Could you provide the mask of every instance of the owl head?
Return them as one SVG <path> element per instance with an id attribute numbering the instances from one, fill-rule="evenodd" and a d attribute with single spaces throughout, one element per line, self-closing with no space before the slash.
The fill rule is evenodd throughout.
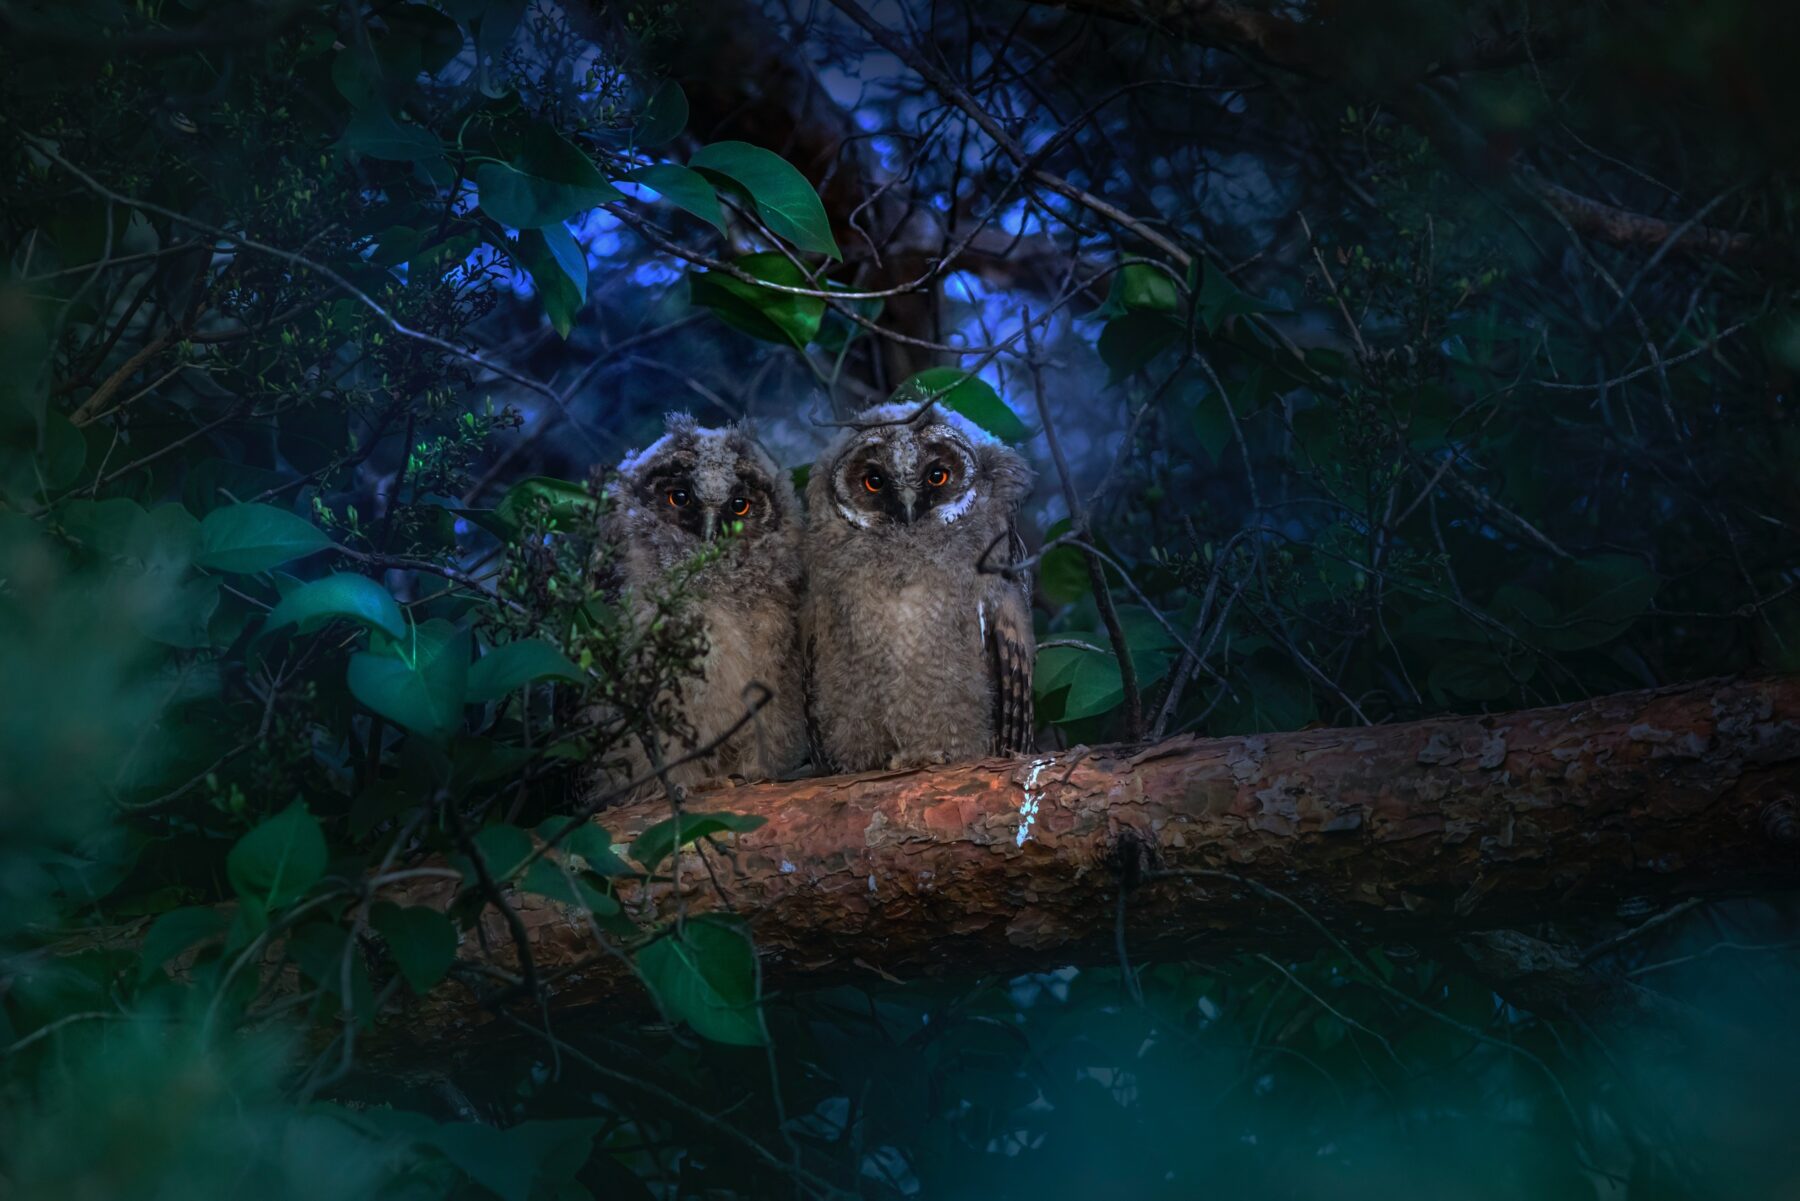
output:
<path id="1" fill-rule="evenodd" d="M 729 536 L 725 563 L 742 562 L 767 552 L 782 558 L 797 546 L 801 513 L 790 478 L 742 425 L 703 427 L 688 413 L 667 414 L 664 435 L 648 447 L 625 457 L 608 487 L 614 528 L 629 552 L 644 559 L 643 566 L 663 572 L 692 559 L 705 545 Z"/>
<path id="2" fill-rule="evenodd" d="M 976 524 L 997 514 L 1009 518 L 1029 489 L 1032 473 L 1022 457 L 964 418 L 938 405 L 922 411 L 917 403 L 890 403 L 866 409 L 829 445 L 813 471 L 808 484 L 809 509 L 814 523 L 835 522 L 866 534 L 901 539 L 922 539 L 963 523 Z"/>

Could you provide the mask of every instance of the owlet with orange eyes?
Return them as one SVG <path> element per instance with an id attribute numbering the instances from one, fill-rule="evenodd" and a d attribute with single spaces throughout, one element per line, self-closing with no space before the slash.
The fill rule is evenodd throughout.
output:
<path id="1" fill-rule="evenodd" d="M 671 770 L 672 782 L 689 787 L 736 775 L 751 779 L 773 778 L 798 766 L 806 758 L 807 740 L 796 622 L 801 586 L 802 513 L 790 477 L 743 427 L 706 428 L 687 414 L 669 414 L 660 440 L 621 461 L 609 485 L 603 538 L 615 548 L 614 582 L 623 598 L 649 621 L 658 595 L 666 595 L 674 572 L 690 570 L 704 549 L 720 552 L 696 571 L 683 593 L 699 617 L 705 644 L 699 679 L 685 680 L 673 699 L 691 736 L 687 744 L 661 748 L 668 762 L 724 738 L 713 752 Z M 621 774 L 643 775 L 644 757 L 632 754 L 630 763 L 613 765 L 605 774 L 616 783 Z M 774 695 L 746 725 L 725 737 L 761 693 L 758 684 Z"/>
<path id="2" fill-rule="evenodd" d="M 801 626 L 809 660 L 809 700 L 817 752 L 827 766 L 842 771 L 894 769 L 1028 751 L 1033 742 L 1032 673 L 1035 649 L 1027 581 L 1003 573 L 1024 554 L 1015 526 L 1018 507 L 1030 488 L 1032 472 L 1020 456 L 968 421 L 940 407 L 891 403 L 866 410 L 828 446 L 809 474 L 805 558 L 808 582 Z"/>

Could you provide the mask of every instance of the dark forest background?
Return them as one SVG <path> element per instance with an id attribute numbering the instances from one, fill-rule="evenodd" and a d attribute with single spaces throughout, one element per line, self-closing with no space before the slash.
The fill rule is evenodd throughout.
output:
<path id="1" fill-rule="evenodd" d="M 680 740 L 653 698 L 693 661 L 682 637 L 638 628 L 589 593 L 594 471 L 655 437 L 666 410 L 754 423 L 781 463 L 803 470 L 837 419 L 895 395 L 934 398 L 1024 449 L 1040 472 L 1030 507 L 1042 745 L 1354 725 L 1532 706 L 1719 674 L 1800 670 L 1798 7 L 1759 0 L 1530 0 L 922 2 L 6 0 L 0 22 L 0 1194 L 22 1197 L 1263 1197 L 1797 1197 L 1793 907 L 1765 896 L 1661 914 L 1627 902 L 1609 923 L 1554 928 L 1603 968 L 1680 1003 L 1705 1038 L 1652 1037 L 1615 1012 L 1539 1013 L 1503 998 L 1451 947 L 1335 947 L 760 996 L 753 951 L 731 921 L 649 926 L 614 895 L 671 849 L 564 830 L 583 801 L 581 763 L 628 739 Z M 632 956 L 657 1007 L 569 1019 L 533 1011 L 531 972 L 475 944 L 474 919 L 519 891 L 573 902 L 603 955 Z M 386 1053 L 384 1035 L 423 995 L 455 996 L 508 1018 L 427 1058 Z M 390 886 L 439 874 L 460 886 L 449 909 L 393 904 Z"/>

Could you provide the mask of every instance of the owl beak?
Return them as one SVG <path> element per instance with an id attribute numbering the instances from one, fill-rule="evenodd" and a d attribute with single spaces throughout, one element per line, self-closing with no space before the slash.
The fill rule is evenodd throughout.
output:
<path id="1" fill-rule="evenodd" d="M 915 511 L 918 494 L 916 489 L 903 487 L 898 490 L 903 514 L 902 521 L 910 524 L 915 518 Z"/>
<path id="2" fill-rule="evenodd" d="M 717 531 L 717 516 L 709 507 L 702 515 L 702 535 L 703 541 L 710 542 L 715 539 Z"/>

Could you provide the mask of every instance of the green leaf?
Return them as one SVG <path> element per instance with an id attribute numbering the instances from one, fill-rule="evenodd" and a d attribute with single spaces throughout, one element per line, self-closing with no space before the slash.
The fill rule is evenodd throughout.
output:
<path id="1" fill-rule="evenodd" d="M 1071 546 L 1054 546 L 1043 553 L 1039 563 L 1039 587 L 1045 599 L 1056 605 L 1073 604 L 1092 594 L 1092 587 L 1088 569 L 1080 551 Z"/>
<path id="2" fill-rule="evenodd" d="M 554 645 L 544 639 L 533 638 L 517 640 L 495 647 L 476 661 L 468 675 L 466 703 L 478 704 L 494 700 L 535 680 L 553 678 L 579 683 L 585 678 L 576 666 Z"/>
<path id="3" fill-rule="evenodd" d="M 1486 701 L 1499 699 L 1514 691 L 1530 672 L 1521 670 L 1518 681 L 1499 655 L 1480 647 L 1465 645 L 1454 647 L 1445 646 L 1432 664 L 1428 682 L 1434 690 L 1468 700 Z"/>
<path id="4" fill-rule="evenodd" d="M 135 502 L 121 497 L 104 500 L 71 500 L 57 510 L 55 521 L 67 536 L 99 555 L 113 557 L 124 556 L 132 546 L 137 523 L 145 516 L 145 511 Z"/>
<path id="5" fill-rule="evenodd" d="M 640 148 L 661 146 L 675 139 L 686 127 L 689 116 L 689 104 L 681 85 L 673 78 L 662 80 L 650 94 L 633 131 L 633 142 Z"/>
<path id="6" fill-rule="evenodd" d="M 200 550 L 194 561 L 203 568 L 241 574 L 260 572 L 332 547 L 332 540 L 317 527 L 292 512 L 264 504 L 249 503 L 224 506 L 210 512 L 200 524 Z"/>
<path id="7" fill-rule="evenodd" d="M 208 627 L 219 606 L 222 581 L 217 576 L 182 581 L 151 611 L 134 615 L 137 628 L 152 641 L 183 649 L 196 649 L 212 645 Z"/>
<path id="8" fill-rule="evenodd" d="M 377 104 L 361 109 L 354 114 L 341 140 L 342 147 L 365 157 L 388 161 L 426 162 L 443 158 L 442 145 L 436 136 L 418 126 L 401 124 Z"/>
<path id="9" fill-rule="evenodd" d="M 162 914 L 149 929 L 139 947 L 140 980 L 148 980 L 167 963 L 196 944 L 220 934 L 226 929 L 229 919 L 225 913 L 211 906 L 196 906 L 177 909 Z"/>
<path id="10" fill-rule="evenodd" d="M 296 801 L 240 838 L 227 856 L 227 873 L 238 896 L 257 902 L 263 909 L 273 909 L 296 899 L 323 875 L 327 860 L 327 848 L 321 827 L 303 803 Z"/>
<path id="11" fill-rule="evenodd" d="M 1145 366 L 1174 344 L 1182 331 L 1180 323 L 1161 313 L 1146 311 L 1129 311 L 1107 322 L 1101 332 L 1097 345 L 1099 355 L 1109 369 L 1109 384 L 1117 384 Z"/>
<path id="12" fill-rule="evenodd" d="M 434 75 L 455 58 L 465 48 L 462 30 L 448 16 L 425 4 L 404 4 L 385 12 L 384 17 L 393 39 L 403 38 L 418 46 L 421 70 Z"/>
<path id="13" fill-rule="evenodd" d="M 1124 309 L 1171 313 L 1177 312 L 1180 304 L 1180 295 L 1176 283 L 1169 273 L 1148 263 L 1135 262 L 1125 264 L 1114 276 L 1112 295 Z"/>
<path id="14" fill-rule="evenodd" d="M 702 837 L 721 832 L 745 833 L 756 829 L 767 823 L 765 817 L 724 812 L 704 813 L 689 812 L 657 823 L 642 832 L 630 847 L 631 857 L 652 872 L 680 846 L 685 846 Z"/>
<path id="15" fill-rule="evenodd" d="M 727 323 L 759 339 L 775 342 L 788 342 L 801 349 L 818 336 L 825 309 L 824 298 L 768 290 L 718 271 L 689 276 L 692 302 L 711 308 Z M 808 287 L 809 283 L 800 269 L 783 255 L 776 252 L 765 252 L 739 257 L 733 265 L 752 276 L 789 287 Z"/>
<path id="16" fill-rule="evenodd" d="M 1242 291 L 1219 266 L 1209 260 L 1205 264 L 1202 283 L 1197 302 L 1202 319 L 1209 334 L 1215 334 L 1226 318 L 1279 310 L 1279 306 L 1252 297 Z"/>
<path id="17" fill-rule="evenodd" d="M 1059 646 L 1038 651 L 1034 673 L 1034 689 L 1046 714 L 1059 714 L 1051 720 L 1068 722 L 1105 713 L 1122 703 L 1124 695 L 1119 665 L 1102 635 L 1058 635 L 1062 638 L 1076 637 L 1087 645 L 1083 647 Z M 1065 690 L 1060 707 L 1053 699 Z"/>
<path id="18" fill-rule="evenodd" d="M 359 947 L 351 941 L 347 930 L 333 923 L 318 921 L 305 924 L 290 934 L 287 943 L 286 952 L 303 974 L 327 993 L 338 997 L 343 1009 L 358 1016 L 358 1024 L 365 1028 L 372 1024 L 374 1016 L 373 994 L 366 961 Z M 343 981 L 347 956 L 350 975 L 350 997 L 343 996 Z"/>
<path id="19" fill-rule="evenodd" d="M 834 259 L 842 259 L 820 199 L 804 175 L 777 154 L 744 142 L 728 141 L 704 146 L 690 158 L 690 167 L 736 183 L 749 196 L 762 220 L 772 232 L 804 251 L 824 254 Z"/>
<path id="20" fill-rule="evenodd" d="M 758 984 L 754 946 L 741 924 L 715 915 L 689 919 L 639 951 L 636 960 L 638 971 L 668 1017 L 685 1021 L 698 1034 L 723 1044 L 754 1046 L 767 1042 L 758 1002 Z"/>
<path id="21" fill-rule="evenodd" d="M 267 617 L 260 636 L 267 636 L 290 625 L 298 627 L 296 632 L 304 634 L 313 631 L 332 619 L 343 618 L 380 632 L 397 641 L 406 638 L 407 626 L 404 614 L 388 590 L 371 578 L 351 573 L 340 573 L 302 584 L 285 595 Z"/>
<path id="22" fill-rule="evenodd" d="M 503 823 L 494 823 L 476 832 L 471 840 L 479 850 L 489 873 L 497 883 L 505 883 L 514 875 L 533 849 L 530 834 L 517 827 Z M 458 869 L 463 873 L 466 883 L 472 885 L 477 879 L 473 866 L 466 857 L 460 855 L 456 857 Z"/>
<path id="23" fill-rule="evenodd" d="M 571 852 L 581 857 L 590 871 L 607 876 L 638 874 L 612 850 L 611 835 L 599 824 L 588 820 L 556 844 L 557 849 Z M 537 836 L 547 843 L 567 824 L 568 818 L 554 817 L 545 820 L 536 829 Z"/>
<path id="24" fill-rule="evenodd" d="M 512 485 L 493 510 L 493 518 L 515 533 L 522 524 L 523 517 L 539 505 L 545 506 L 552 521 L 560 528 L 564 529 L 595 520 L 599 501 L 581 484 L 551 477 L 534 476 L 523 479 Z"/>
<path id="25" fill-rule="evenodd" d="M 201 546 L 201 524 L 180 504 L 171 502 L 159 505 L 145 513 L 136 521 L 131 531 L 127 556 L 136 560 L 147 571 L 174 576 L 185 572 L 193 562 Z"/>
<path id="26" fill-rule="evenodd" d="M 597 916 L 611 916 L 621 912 L 621 906 L 614 898 L 602 892 L 574 871 L 566 871 L 558 864 L 547 859 L 539 859 L 530 866 L 520 884 L 522 889 L 574 907 L 586 909 Z"/>
<path id="27" fill-rule="evenodd" d="M 481 209 L 504 225 L 524 230 L 539 228 L 561 222 L 606 203 L 623 200 L 623 194 L 605 180 L 587 154 L 546 125 L 537 124 L 527 128 L 520 153 L 509 164 L 483 163 L 474 174 Z"/>
<path id="28" fill-rule="evenodd" d="M 1551 650 L 1576 650 L 1597 646 L 1618 636 L 1639 616 L 1648 610 L 1660 583 L 1643 560 L 1631 555 L 1614 553 L 1594 556 L 1565 565 L 1559 572 L 1553 589 L 1559 621 L 1539 631 L 1539 639 Z"/>
<path id="29" fill-rule="evenodd" d="M 714 187 L 698 172 L 677 164 L 654 164 L 633 170 L 628 176 L 630 180 L 655 191 L 665 200 L 709 223 L 723 235 L 729 231 Z"/>
<path id="30" fill-rule="evenodd" d="M 905 381 L 894 391 L 891 400 L 897 403 L 916 403 L 932 395 L 938 396 L 937 404 L 961 415 L 989 433 L 1010 444 L 1016 444 L 1026 439 L 1030 432 L 992 386 L 980 378 L 955 367 L 932 367 L 916 373 Z"/>
<path id="31" fill-rule="evenodd" d="M 410 638 L 397 641 L 385 651 L 359 651 L 350 660 L 347 677 L 350 693 L 362 704 L 408 730 L 441 742 L 461 725 L 470 653 L 470 634 L 439 618 L 414 627 Z"/>
<path id="32" fill-rule="evenodd" d="M 440 911 L 424 906 L 403 907 L 383 900 L 371 907 L 370 922 L 386 941 L 400 971 L 415 993 L 424 995 L 446 975 L 455 958 L 458 937 L 452 924 Z"/>
<path id="33" fill-rule="evenodd" d="M 525 229 L 509 249 L 518 263 L 531 277 L 556 332 L 566 340 L 586 300 L 588 273 L 585 255 L 565 226 L 558 222 L 539 229 Z"/>

